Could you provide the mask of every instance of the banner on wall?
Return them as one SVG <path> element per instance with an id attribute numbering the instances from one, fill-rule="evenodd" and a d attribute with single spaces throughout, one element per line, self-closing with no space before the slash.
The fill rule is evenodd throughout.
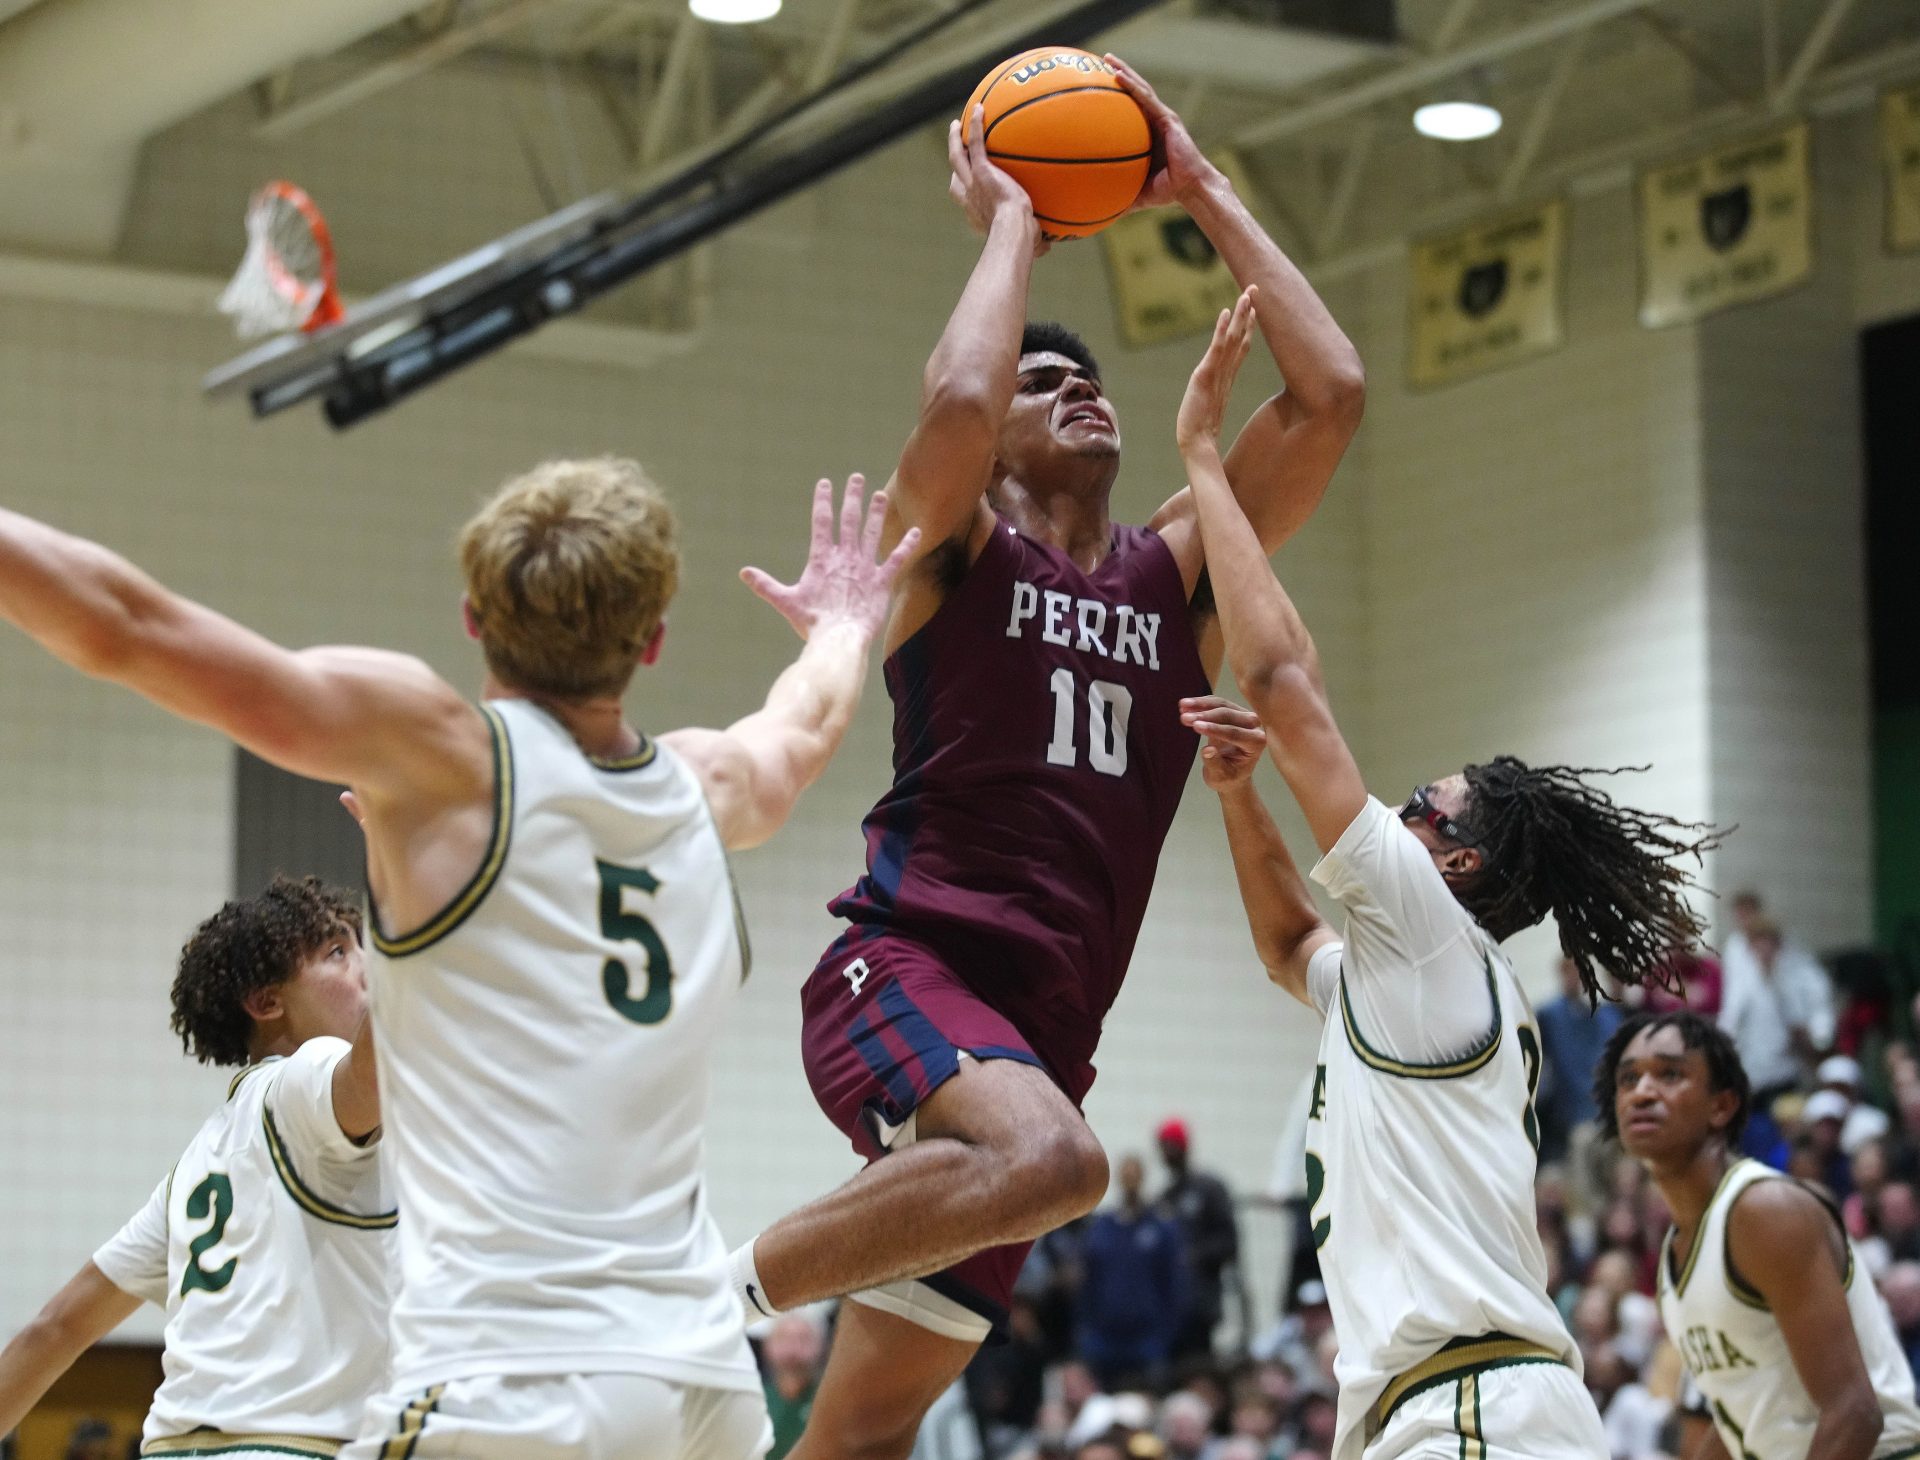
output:
<path id="1" fill-rule="evenodd" d="M 1565 204 L 1559 199 L 1537 207 L 1496 218 L 1458 232 L 1421 241 L 1411 249 L 1410 378 L 1416 388 L 1439 386 L 1550 351 L 1562 344 L 1564 332 L 1561 279 L 1565 231 Z"/>
<path id="2" fill-rule="evenodd" d="M 1880 110 L 1881 134 L 1886 183 L 1886 227 L 1888 246 L 1899 251 L 1920 248 L 1920 85 L 1888 92 L 1882 96 Z"/>
<path id="3" fill-rule="evenodd" d="M 1129 215 L 1105 229 L 1102 237 L 1122 337 L 1129 346 L 1146 346 L 1187 335 L 1211 331 L 1221 310 L 1232 306 L 1240 293 L 1237 282 L 1199 226 L 1179 207 L 1168 207 Z M 1232 156 L 1216 156 L 1216 164 L 1230 177 L 1243 199 L 1250 198 L 1243 174 Z"/>
<path id="4" fill-rule="evenodd" d="M 1689 322 L 1723 308 L 1777 294 L 1806 281 L 1812 271 L 1811 200 L 1807 125 L 1801 122 L 1778 132 L 1643 173 L 1639 182 L 1642 241 L 1642 323 L 1650 329 Z"/>

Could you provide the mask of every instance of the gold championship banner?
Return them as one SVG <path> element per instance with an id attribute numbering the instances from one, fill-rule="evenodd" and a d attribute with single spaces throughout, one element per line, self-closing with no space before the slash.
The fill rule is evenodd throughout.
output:
<path id="1" fill-rule="evenodd" d="M 1887 92 L 1881 99 L 1880 121 L 1886 183 L 1887 242 L 1892 250 L 1920 249 L 1920 86 Z"/>
<path id="2" fill-rule="evenodd" d="M 1129 346 L 1145 346 L 1212 329 L 1221 309 L 1232 307 L 1239 293 L 1238 284 L 1198 225 L 1179 207 L 1168 207 L 1128 215 L 1104 230 L 1102 236 L 1122 337 Z M 1242 173 L 1232 157 L 1216 157 L 1216 163 L 1230 178 L 1244 201 L 1250 198 Z"/>
<path id="3" fill-rule="evenodd" d="M 1807 126 L 1800 122 L 1774 134 L 1643 173 L 1638 181 L 1642 236 L 1642 324 L 1652 329 L 1693 321 L 1722 308 L 1778 294 L 1806 280 L 1812 271 L 1811 202 Z"/>
<path id="4" fill-rule="evenodd" d="M 1415 388 L 1436 387 L 1553 350 L 1563 342 L 1562 271 L 1565 231 L 1565 203 L 1555 200 L 1523 212 L 1508 214 L 1462 231 L 1421 241 L 1411 249 L 1410 377 Z"/>

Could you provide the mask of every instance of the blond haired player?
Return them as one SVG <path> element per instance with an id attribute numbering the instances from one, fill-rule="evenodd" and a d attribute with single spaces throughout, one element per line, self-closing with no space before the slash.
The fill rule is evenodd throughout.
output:
<path id="1" fill-rule="evenodd" d="M 668 505 L 631 461 L 551 462 L 506 485 L 462 533 L 466 621 L 487 662 L 478 708 L 416 659 L 369 648 L 286 649 L 164 589 L 107 550 L 0 510 L 0 613 L 75 667 L 125 685 L 296 773 L 352 787 L 367 835 L 371 905 L 370 985 L 401 1233 L 389 1393 L 371 1403 L 354 1456 L 675 1456 L 743 1460 L 765 1448 L 767 1417 L 727 1276 L 726 1252 L 706 1210 L 701 1162 L 712 1041 L 746 969 L 725 853 L 770 837 L 838 746 L 857 702 L 891 582 L 912 543 L 875 565 L 885 494 L 863 514 L 861 480 L 850 480 L 836 538 L 830 483 L 818 484 L 807 571 L 790 587 L 748 569 L 744 576 L 806 640 L 759 710 L 725 730 L 684 730 L 650 740 L 627 720 L 621 699 L 636 669 L 657 659 L 679 559 Z"/>
<path id="2" fill-rule="evenodd" d="M 376 1153 L 380 1114 L 355 898 L 316 882 L 279 879 L 257 897 L 229 903 L 199 927 L 182 951 L 172 992 L 173 1028 L 200 1062 L 239 1068 L 223 1099 L 142 1208 L 0 1353 L 0 1436 L 9 1432 L 85 1349 L 103 1338 L 148 1300 L 166 1309 L 162 1382 L 146 1419 L 142 1454 L 170 1456 L 331 1456 L 356 1431 L 365 1402 L 384 1380 L 395 1213 Z"/>
<path id="3" fill-rule="evenodd" d="M 1530 1009 L 1499 944 L 1553 913 L 1564 950 L 1590 984 L 1600 957 L 1625 982 L 1640 982 L 1699 934 L 1675 857 L 1710 844 L 1713 836 L 1620 806 L 1566 767 L 1533 768 L 1505 755 L 1418 789 L 1397 814 L 1370 795 L 1332 715 L 1313 642 L 1228 487 L 1217 443 L 1224 406 L 1250 338 L 1253 302 L 1245 296 L 1221 321 L 1183 401 L 1177 424 L 1235 678 L 1257 715 L 1208 697 L 1187 702 L 1183 717 L 1207 738 L 1208 780 L 1219 792 L 1241 889 L 1269 975 L 1324 1018 L 1305 1146 L 1310 1214 L 1338 1334 L 1340 1397 L 1334 1460 L 1605 1459 L 1608 1447 L 1570 1336 L 1549 1294 L 1533 1204 L 1538 1135 L 1532 1104 L 1540 1047 Z M 1268 747 L 1323 854 L 1312 875 L 1346 911 L 1344 936 L 1325 925 L 1246 773 Z"/>

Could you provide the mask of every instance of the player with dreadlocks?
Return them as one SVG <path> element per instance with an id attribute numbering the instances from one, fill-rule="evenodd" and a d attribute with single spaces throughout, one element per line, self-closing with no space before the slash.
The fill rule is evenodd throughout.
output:
<path id="1" fill-rule="evenodd" d="M 1397 813 L 1369 795 L 1331 712 L 1313 642 L 1225 483 L 1217 440 L 1230 386 L 1250 342 L 1251 303 L 1245 298 L 1222 318 L 1179 412 L 1178 429 L 1233 675 L 1257 714 L 1212 697 L 1184 702 L 1183 718 L 1204 737 L 1203 775 L 1220 796 L 1243 899 L 1269 976 L 1325 1018 L 1311 1100 L 1306 1161 L 1311 1225 L 1339 1336 L 1339 1411 L 1333 1460 L 1522 1456 L 1535 1460 L 1604 1460 L 1609 1447 L 1580 1375 L 1579 1354 L 1549 1294 L 1533 1196 L 1539 1134 L 1532 1103 L 1540 1072 L 1539 1034 L 1500 941 L 1550 915 L 1590 992 L 1599 968 L 1640 983 L 1701 930 L 1683 895 L 1691 879 L 1678 860 L 1711 846 L 1715 834 L 1617 805 L 1576 770 L 1499 758 L 1418 788 Z M 1347 912 L 1344 936 L 1325 925 L 1249 777 L 1264 744 L 1272 753 L 1324 856 L 1311 874 Z"/>
<path id="2" fill-rule="evenodd" d="M 1604 1132 L 1649 1171 L 1674 1216 L 1660 1253 L 1658 1287 L 1661 1318 L 1711 1411 L 1717 1437 L 1693 1454 L 1711 1460 L 1758 1455 L 1780 1460 L 1909 1460 L 1920 1452 L 1920 1415 L 1914 1379 L 1887 1307 L 1867 1276 L 1831 1197 L 1737 1153 L 1737 1144 L 1752 1102 L 1751 1084 L 1729 1035 L 1692 1010 L 1630 1018 L 1611 1036 L 1594 1075 L 1594 1090 Z"/>
<path id="3" fill-rule="evenodd" d="M 146 1420 L 142 1455 L 218 1455 L 234 1460 L 331 1455 L 356 1432 L 367 1400 L 385 1380 L 394 1212 L 376 1152 L 381 1117 L 360 939 L 359 899 L 312 879 L 282 878 L 254 897 L 229 903 L 199 927 L 182 951 L 172 992 L 172 1029 L 200 1063 L 239 1068 L 224 1097 L 147 1203 L 0 1353 L 0 1435 L 8 1432 L 82 1353 L 149 1300 L 165 1308 L 164 1378 Z"/>

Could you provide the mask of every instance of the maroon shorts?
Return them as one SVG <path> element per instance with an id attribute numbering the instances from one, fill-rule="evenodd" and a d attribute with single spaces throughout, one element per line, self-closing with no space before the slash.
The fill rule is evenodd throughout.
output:
<path id="1" fill-rule="evenodd" d="M 824 1113 L 869 1163 L 884 1157 L 921 1102 L 957 1072 L 961 1053 L 978 1060 L 1008 1059 L 1048 1068 L 1012 1024 L 967 987 L 946 960 L 930 946 L 874 926 L 857 926 L 831 945 L 803 986 L 802 1060 L 811 1088 Z M 921 1280 L 927 1287 L 1003 1329 L 1016 1277 L 1033 1243 L 1023 1242 L 983 1250 L 948 1270 Z"/>

